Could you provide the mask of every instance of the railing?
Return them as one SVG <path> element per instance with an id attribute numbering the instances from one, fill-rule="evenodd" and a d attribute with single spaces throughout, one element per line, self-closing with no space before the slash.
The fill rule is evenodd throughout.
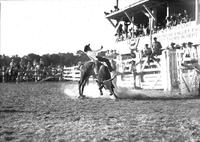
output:
<path id="1" fill-rule="evenodd" d="M 72 67 L 64 67 L 63 75 L 63 79 L 65 80 L 74 81 L 78 81 L 80 78 L 80 70 L 78 70 L 78 66 L 74 66 Z"/>

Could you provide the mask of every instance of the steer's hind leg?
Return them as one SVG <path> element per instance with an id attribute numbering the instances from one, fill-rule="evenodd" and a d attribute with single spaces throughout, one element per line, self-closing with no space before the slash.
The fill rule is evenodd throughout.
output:
<path id="1" fill-rule="evenodd" d="M 114 89 L 114 85 L 112 83 L 112 87 L 110 91 L 111 94 L 109 95 L 114 95 L 115 99 L 118 99 L 118 97 L 115 92 Z"/>

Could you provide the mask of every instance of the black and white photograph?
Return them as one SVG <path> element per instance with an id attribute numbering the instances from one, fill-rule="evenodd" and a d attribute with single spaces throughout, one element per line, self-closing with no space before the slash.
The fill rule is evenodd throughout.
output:
<path id="1" fill-rule="evenodd" d="M 200 142 L 200 0 L 0 0 L 0 142 Z"/>

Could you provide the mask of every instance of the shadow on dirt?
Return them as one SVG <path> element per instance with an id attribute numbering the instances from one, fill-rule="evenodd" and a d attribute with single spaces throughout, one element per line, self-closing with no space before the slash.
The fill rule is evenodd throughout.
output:
<path id="1" fill-rule="evenodd" d="M 36 113 L 36 111 L 24 111 L 13 109 L 2 109 L 4 110 L 0 110 L 0 114 L 1 112 L 6 113 Z"/>
<path id="2" fill-rule="evenodd" d="M 177 92 L 166 92 L 159 90 L 131 90 L 127 88 L 118 88 L 116 92 L 117 92 L 117 95 L 119 99 L 123 99 L 140 100 L 161 100 L 165 101 L 166 99 L 166 101 L 171 100 L 187 100 L 196 99 L 200 99 L 200 96 L 194 95 L 182 95 Z"/>

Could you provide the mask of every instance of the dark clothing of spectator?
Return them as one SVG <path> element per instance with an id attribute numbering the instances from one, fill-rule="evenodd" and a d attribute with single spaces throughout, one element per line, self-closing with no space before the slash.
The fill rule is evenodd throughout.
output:
<path id="1" fill-rule="evenodd" d="M 162 54 L 162 46 L 160 42 L 156 40 L 158 39 L 154 38 L 153 47 L 153 55 L 157 56 Z"/>
<path id="2" fill-rule="evenodd" d="M 128 27 L 130 24 L 130 22 L 125 22 L 124 25 L 124 32 L 126 36 L 127 39 L 128 36 Z"/>
<path id="3" fill-rule="evenodd" d="M 122 35 L 123 31 L 123 26 L 124 25 L 120 24 L 117 30 L 117 33 L 119 36 Z"/>

